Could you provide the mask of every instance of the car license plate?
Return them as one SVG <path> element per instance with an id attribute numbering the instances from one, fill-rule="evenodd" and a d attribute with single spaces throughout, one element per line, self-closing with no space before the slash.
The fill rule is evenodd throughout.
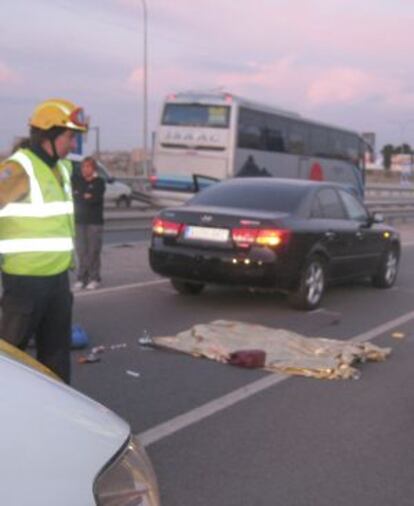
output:
<path id="1" fill-rule="evenodd" d="M 229 237 L 229 230 L 222 228 L 203 227 L 197 226 L 187 226 L 184 235 L 185 239 L 194 240 L 204 240 L 223 243 L 227 241 Z"/>

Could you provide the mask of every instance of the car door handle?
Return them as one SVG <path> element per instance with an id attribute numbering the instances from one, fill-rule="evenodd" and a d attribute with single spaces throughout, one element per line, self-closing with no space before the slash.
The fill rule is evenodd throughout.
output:
<path id="1" fill-rule="evenodd" d="M 336 232 L 330 231 L 325 232 L 325 238 L 329 239 L 327 240 L 331 240 L 333 239 L 337 236 Z"/>
<path id="2" fill-rule="evenodd" d="M 365 233 L 361 231 L 357 231 L 356 233 L 356 237 L 359 239 L 363 239 L 365 237 Z"/>

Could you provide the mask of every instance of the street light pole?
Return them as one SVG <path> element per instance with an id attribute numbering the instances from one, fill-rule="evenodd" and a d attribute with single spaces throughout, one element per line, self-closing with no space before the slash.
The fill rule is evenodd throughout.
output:
<path id="1" fill-rule="evenodd" d="M 142 126 L 143 134 L 143 154 L 144 162 L 143 166 L 144 170 L 144 175 L 148 177 L 150 176 L 149 172 L 148 159 L 148 88 L 147 55 L 147 7 L 146 0 L 142 0 L 143 12 L 143 122 Z"/>
<path id="2" fill-rule="evenodd" d="M 93 130 L 94 130 L 96 134 L 95 141 L 95 146 L 96 156 L 99 161 L 100 159 L 100 130 L 99 126 L 93 126 L 89 128 Z"/>

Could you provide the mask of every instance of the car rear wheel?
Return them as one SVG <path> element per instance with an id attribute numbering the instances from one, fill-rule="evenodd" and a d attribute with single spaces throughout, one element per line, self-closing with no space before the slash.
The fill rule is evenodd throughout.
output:
<path id="1" fill-rule="evenodd" d="M 301 273 L 299 285 L 296 291 L 290 295 L 289 300 L 292 306 L 298 309 L 311 310 L 319 306 L 325 290 L 326 278 L 326 266 L 324 260 L 319 256 L 312 256 L 305 264 Z"/>
<path id="2" fill-rule="evenodd" d="M 205 285 L 201 283 L 183 281 L 173 278 L 170 280 L 174 289 L 179 293 L 185 295 L 196 295 L 200 294 L 203 290 Z"/>
<path id="3" fill-rule="evenodd" d="M 376 274 L 372 277 L 372 282 L 375 287 L 382 288 L 390 288 L 395 282 L 398 273 L 399 259 L 399 255 L 396 247 L 390 247 L 384 254 L 382 258 Z"/>

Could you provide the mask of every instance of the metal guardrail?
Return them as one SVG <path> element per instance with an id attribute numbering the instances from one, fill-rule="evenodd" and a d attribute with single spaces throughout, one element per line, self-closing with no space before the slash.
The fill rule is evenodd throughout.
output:
<path id="1" fill-rule="evenodd" d="M 403 220 L 414 219 L 414 186 L 410 184 L 388 185 L 378 183 L 367 185 L 365 193 L 365 204 L 371 212 L 378 212 L 384 215 L 386 221 Z"/>
<path id="2" fill-rule="evenodd" d="M 105 230 L 137 230 L 141 229 L 145 230 L 150 228 L 152 219 L 160 208 L 160 205 L 156 205 L 157 201 L 153 199 L 148 191 L 149 185 L 147 178 L 134 177 L 118 178 L 131 186 L 133 190 L 133 203 L 131 208 L 125 209 L 119 209 L 108 207 L 105 208 Z M 386 221 L 405 220 L 409 220 L 414 218 L 414 185 L 403 184 L 399 185 L 386 185 L 378 183 L 366 185 L 365 194 L 365 203 L 371 213 L 376 212 L 383 214 Z"/>
<path id="3" fill-rule="evenodd" d="M 109 209 L 105 209 L 104 217 L 105 221 L 105 230 L 109 231 L 134 230 L 148 230 L 151 226 L 152 221 L 158 210 L 154 209 L 143 210 L 143 209 L 138 208 L 134 209 L 122 210 Z"/>

